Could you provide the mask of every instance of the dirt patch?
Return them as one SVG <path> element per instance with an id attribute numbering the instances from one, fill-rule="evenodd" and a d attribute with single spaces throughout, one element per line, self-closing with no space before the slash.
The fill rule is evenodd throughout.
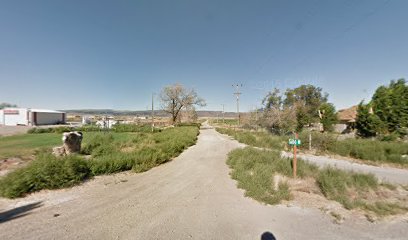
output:
<path id="1" fill-rule="evenodd" d="M 121 148 L 121 152 L 129 153 L 134 151 L 136 148 L 131 146 L 129 146 Z"/>
<path id="2" fill-rule="evenodd" d="M 29 162 L 30 160 L 18 158 L 16 157 L 11 157 L 13 158 L 9 158 L 0 160 L 0 176 L 4 176 L 5 175 L 12 170 L 19 168 L 27 164 L 28 160 Z"/>

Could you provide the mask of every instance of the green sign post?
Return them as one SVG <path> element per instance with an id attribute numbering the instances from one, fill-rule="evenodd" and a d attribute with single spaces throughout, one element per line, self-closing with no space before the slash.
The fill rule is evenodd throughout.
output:
<path id="1" fill-rule="evenodd" d="M 301 144 L 301 140 L 299 139 L 289 139 L 288 144 L 289 142 L 289 145 L 294 146 L 297 145 L 295 146 L 300 146 Z"/>
<path id="2" fill-rule="evenodd" d="M 294 178 L 296 178 L 297 172 L 297 157 L 296 159 L 297 151 L 297 147 L 301 145 L 301 141 L 302 140 L 298 139 L 298 135 L 296 132 L 295 137 L 295 139 L 289 139 L 288 144 L 293 147 L 294 154 L 293 155 L 294 159 L 293 160 L 293 174 Z"/>

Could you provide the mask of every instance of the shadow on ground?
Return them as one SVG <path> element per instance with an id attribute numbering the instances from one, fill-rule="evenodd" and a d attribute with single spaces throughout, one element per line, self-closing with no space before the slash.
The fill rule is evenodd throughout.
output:
<path id="1" fill-rule="evenodd" d="M 276 240 L 275 236 L 270 232 L 264 232 L 261 236 L 261 240 Z"/>
<path id="2" fill-rule="evenodd" d="M 1 212 L 0 213 L 0 224 L 11 220 L 26 216 L 26 215 L 30 214 L 30 211 L 36 208 L 38 208 L 42 206 L 42 203 L 40 202 L 37 202 L 29 204 L 23 206 L 12 209 L 7 211 Z"/>

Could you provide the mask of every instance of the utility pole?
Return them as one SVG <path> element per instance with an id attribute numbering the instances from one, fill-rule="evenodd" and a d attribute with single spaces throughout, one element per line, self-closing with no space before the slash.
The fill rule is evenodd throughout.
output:
<path id="1" fill-rule="evenodd" d="M 152 93 L 152 98 L 151 113 L 151 122 L 152 120 L 151 124 L 152 132 L 154 132 L 154 93 Z"/>
<path id="2" fill-rule="evenodd" d="M 222 105 L 222 114 L 223 124 L 225 124 L 225 117 L 224 104 L 220 104 Z"/>
<path id="3" fill-rule="evenodd" d="M 234 93 L 235 97 L 236 95 L 237 106 L 238 122 L 238 127 L 240 124 L 240 119 L 239 104 L 239 97 L 242 93 L 239 90 L 240 87 L 242 87 L 242 84 L 235 84 L 237 85 L 233 85 L 231 86 L 235 87 L 236 91 Z"/>
<path id="4" fill-rule="evenodd" d="M 256 131 L 258 131 L 258 109 L 256 105 L 255 107 L 255 121 Z"/>

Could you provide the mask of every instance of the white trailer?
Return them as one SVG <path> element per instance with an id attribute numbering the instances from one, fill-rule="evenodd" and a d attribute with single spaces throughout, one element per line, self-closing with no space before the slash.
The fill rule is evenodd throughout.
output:
<path id="1" fill-rule="evenodd" d="M 24 108 L 6 108 L 0 111 L 2 111 L 2 124 L 6 125 L 7 126 L 28 125 L 29 124 L 28 119 L 28 109 Z"/>
<path id="2" fill-rule="evenodd" d="M 60 124 L 65 123 L 66 115 L 64 112 L 42 109 L 18 108 L 6 108 L 0 111 L 0 124 L 11 126 L 23 125 L 30 126 L 43 125 L 47 125 Z"/>

